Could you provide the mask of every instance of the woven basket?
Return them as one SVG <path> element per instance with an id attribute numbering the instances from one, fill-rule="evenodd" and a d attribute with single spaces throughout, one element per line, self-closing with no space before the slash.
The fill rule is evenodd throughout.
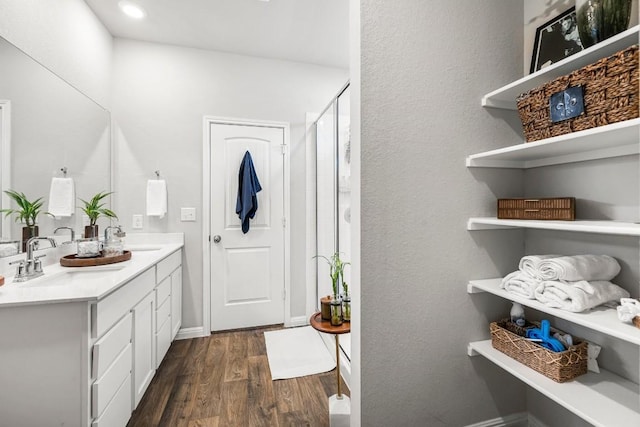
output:
<path id="1" fill-rule="evenodd" d="M 525 198 L 497 199 L 497 219 L 518 219 L 541 220 L 575 220 L 575 198 L 571 197 L 563 198 L 523 199 Z"/>
<path id="2" fill-rule="evenodd" d="M 639 116 L 639 88 L 638 45 L 634 45 L 611 56 L 598 61 L 522 94 L 517 99 L 517 106 L 524 130 L 525 140 L 529 142 L 636 118 Z M 583 86 L 584 114 L 574 118 L 554 123 L 550 119 L 550 107 L 549 102 L 551 95 L 571 87 Z"/>
<path id="3" fill-rule="evenodd" d="M 507 329 L 509 322 L 505 320 L 490 323 L 490 329 L 493 347 L 512 358 L 553 380 L 560 383 L 569 381 L 587 372 L 587 362 L 588 358 L 587 349 L 587 342 L 574 338 L 575 345 L 571 346 L 565 352 L 554 352 L 526 339 L 522 336 Z"/>

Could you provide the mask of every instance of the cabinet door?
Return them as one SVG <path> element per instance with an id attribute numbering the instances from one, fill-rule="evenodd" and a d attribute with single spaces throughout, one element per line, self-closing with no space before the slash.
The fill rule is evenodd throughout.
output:
<path id="1" fill-rule="evenodd" d="M 133 408 L 136 408 L 153 377 L 155 370 L 154 352 L 155 346 L 155 297 L 154 292 L 150 292 L 140 303 L 133 308 L 133 357 L 134 361 L 133 380 Z"/>
<path id="2" fill-rule="evenodd" d="M 182 308 L 182 268 L 180 265 L 171 275 L 171 318 L 172 328 L 171 339 L 174 340 L 181 326 Z"/>

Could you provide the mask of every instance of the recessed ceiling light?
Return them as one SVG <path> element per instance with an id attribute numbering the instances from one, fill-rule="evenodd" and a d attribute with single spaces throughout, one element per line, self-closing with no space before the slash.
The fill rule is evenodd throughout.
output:
<path id="1" fill-rule="evenodd" d="M 146 16 L 146 12 L 143 8 L 136 4 L 129 1 L 120 1 L 118 5 L 122 11 L 124 13 L 128 16 L 134 19 L 142 19 Z"/>

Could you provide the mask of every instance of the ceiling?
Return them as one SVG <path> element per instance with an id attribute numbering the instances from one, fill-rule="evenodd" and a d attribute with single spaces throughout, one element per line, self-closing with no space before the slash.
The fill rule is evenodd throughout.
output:
<path id="1" fill-rule="evenodd" d="M 349 55 L 349 33 L 348 0 L 131 0 L 144 8 L 147 14 L 144 20 L 134 20 L 124 15 L 118 8 L 118 0 L 84 0 L 114 37 L 124 38 L 262 57 L 280 59 L 348 69 Z"/>

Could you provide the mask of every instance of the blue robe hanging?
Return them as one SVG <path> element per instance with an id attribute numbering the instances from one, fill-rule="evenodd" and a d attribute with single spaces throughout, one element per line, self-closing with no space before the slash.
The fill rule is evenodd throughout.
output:
<path id="1" fill-rule="evenodd" d="M 240 165 L 239 173 L 238 190 L 237 196 L 236 211 L 240 219 L 242 226 L 242 230 L 245 234 L 249 231 L 250 225 L 250 219 L 254 218 L 256 212 L 258 208 L 257 193 L 262 189 L 255 171 L 251 155 L 247 150 Z"/>

